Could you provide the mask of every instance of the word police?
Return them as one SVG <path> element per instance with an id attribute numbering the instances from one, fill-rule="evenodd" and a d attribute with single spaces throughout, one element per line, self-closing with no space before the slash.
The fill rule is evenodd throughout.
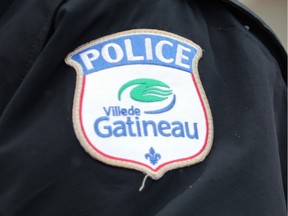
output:
<path id="1" fill-rule="evenodd" d="M 151 35 L 147 36 L 143 35 L 137 35 L 128 38 L 122 37 L 118 38 L 105 43 L 98 44 L 82 51 L 78 57 L 86 71 L 104 69 L 100 67 L 104 65 L 110 67 L 119 65 L 136 64 L 149 64 L 151 63 L 161 65 L 165 65 L 187 71 L 191 72 L 191 67 L 193 58 L 195 55 L 195 50 L 187 45 L 176 40 L 168 38 L 161 38 Z"/>

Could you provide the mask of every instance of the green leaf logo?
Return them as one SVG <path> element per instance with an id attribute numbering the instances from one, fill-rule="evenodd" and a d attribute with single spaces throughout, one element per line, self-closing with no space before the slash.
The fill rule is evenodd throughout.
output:
<path id="1" fill-rule="evenodd" d="M 128 88 L 135 85 L 135 87 L 131 90 L 130 95 L 131 98 L 136 101 L 143 102 L 156 102 L 166 100 L 169 96 L 173 94 L 173 93 L 169 86 L 166 84 L 160 81 L 152 79 L 144 78 L 140 78 L 142 79 L 138 79 L 132 80 L 126 83 L 119 89 L 118 95 L 118 99 L 120 102 L 122 93 Z"/>
<path id="2" fill-rule="evenodd" d="M 145 78 L 140 78 L 142 79 L 138 79 L 132 80 L 122 85 L 118 92 L 118 100 L 121 101 L 121 96 L 124 91 L 128 88 L 132 86 L 136 86 L 130 91 L 130 96 L 133 100 L 146 103 L 163 101 L 167 99 L 168 99 L 169 96 L 173 94 L 173 92 L 168 85 L 158 80 Z M 166 112 L 173 108 L 176 102 L 176 97 L 174 94 L 173 97 L 170 103 L 164 107 L 161 108 L 156 110 L 145 111 L 144 113 L 149 114 L 158 114 Z"/>

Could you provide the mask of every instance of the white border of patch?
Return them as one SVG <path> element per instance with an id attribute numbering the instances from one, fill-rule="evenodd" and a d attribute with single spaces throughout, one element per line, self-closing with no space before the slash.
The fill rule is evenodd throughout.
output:
<path id="1" fill-rule="evenodd" d="M 214 133 L 213 122 L 211 112 L 208 101 L 199 76 L 198 67 L 198 62 L 202 55 L 202 50 L 200 46 L 189 40 L 175 34 L 159 30 L 145 29 L 139 29 L 135 30 L 130 30 L 117 33 L 94 40 L 79 47 L 65 58 L 65 62 L 76 70 L 77 76 L 73 107 L 73 125 L 77 137 L 84 149 L 94 158 L 109 165 L 137 170 L 145 173 L 154 179 L 159 179 L 168 171 L 175 169 L 189 166 L 200 162 L 204 160 L 210 151 L 212 146 Z M 160 167 L 155 170 L 137 163 L 130 162 L 129 160 L 125 161 L 116 160 L 105 156 L 94 150 L 82 131 L 81 118 L 80 114 L 81 110 L 81 99 L 83 92 L 84 82 L 85 80 L 81 66 L 71 59 L 73 55 L 89 47 L 102 42 L 119 37 L 138 34 L 142 34 L 145 33 L 167 36 L 180 41 L 191 45 L 197 49 L 197 54 L 193 60 L 193 73 L 192 77 L 199 95 L 204 111 L 207 124 L 207 132 L 204 145 L 199 154 L 192 158 L 181 160 L 177 160 Z"/>

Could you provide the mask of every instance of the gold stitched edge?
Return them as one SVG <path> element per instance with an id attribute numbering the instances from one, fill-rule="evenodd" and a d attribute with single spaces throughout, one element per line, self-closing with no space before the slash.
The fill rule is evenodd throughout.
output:
<path id="1" fill-rule="evenodd" d="M 87 153 L 94 158 L 106 164 L 119 167 L 133 169 L 145 173 L 155 180 L 160 179 L 166 172 L 171 170 L 189 166 L 193 165 L 202 161 L 205 159 L 211 150 L 214 136 L 214 131 L 213 120 L 210 108 L 206 94 L 202 85 L 198 70 L 198 63 L 202 55 L 202 50 L 200 46 L 190 40 L 175 34 L 168 32 L 160 30 L 152 29 L 134 29 L 116 33 L 93 40 L 76 48 L 73 52 L 69 53 L 65 59 L 66 64 L 72 67 L 76 70 L 76 87 L 74 95 L 73 108 L 73 126 L 77 137 L 80 143 Z M 83 72 L 81 66 L 70 58 L 73 56 L 73 55 L 89 47 L 108 40 L 122 36 L 140 34 L 144 34 L 142 33 L 147 33 L 151 34 L 168 36 L 173 39 L 176 39 L 182 42 L 188 43 L 197 49 L 197 54 L 193 60 L 193 74 L 201 97 L 206 110 L 207 119 L 208 123 L 208 135 L 206 147 L 202 153 L 196 157 L 192 159 L 173 163 L 165 166 L 161 168 L 156 172 L 155 172 L 148 168 L 141 165 L 136 164 L 117 160 L 109 159 L 103 156 L 94 150 L 89 144 L 86 140 L 82 131 L 81 126 L 79 114 L 80 104 L 80 100 L 82 88 L 83 78 Z"/>

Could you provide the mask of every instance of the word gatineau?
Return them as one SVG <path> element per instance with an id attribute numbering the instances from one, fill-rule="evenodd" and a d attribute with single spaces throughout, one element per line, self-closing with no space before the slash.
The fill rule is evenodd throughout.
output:
<path id="1" fill-rule="evenodd" d="M 188 122 L 175 121 L 169 122 L 171 121 L 161 120 L 156 122 L 152 120 L 141 120 L 141 110 L 132 106 L 128 109 L 117 106 L 111 106 L 107 108 L 103 106 L 103 109 L 106 115 L 101 117 L 97 118 L 94 124 L 94 128 L 96 133 L 99 137 L 106 138 L 113 137 L 125 137 L 129 136 L 132 137 L 151 136 L 158 137 L 156 136 L 171 137 L 187 137 L 191 139 L 198 139 L 198 128 L 196 123 L 189 124 Z M 111 121 L 112 117 L 116 116 L 127 117 L 122 120 Z"/>

